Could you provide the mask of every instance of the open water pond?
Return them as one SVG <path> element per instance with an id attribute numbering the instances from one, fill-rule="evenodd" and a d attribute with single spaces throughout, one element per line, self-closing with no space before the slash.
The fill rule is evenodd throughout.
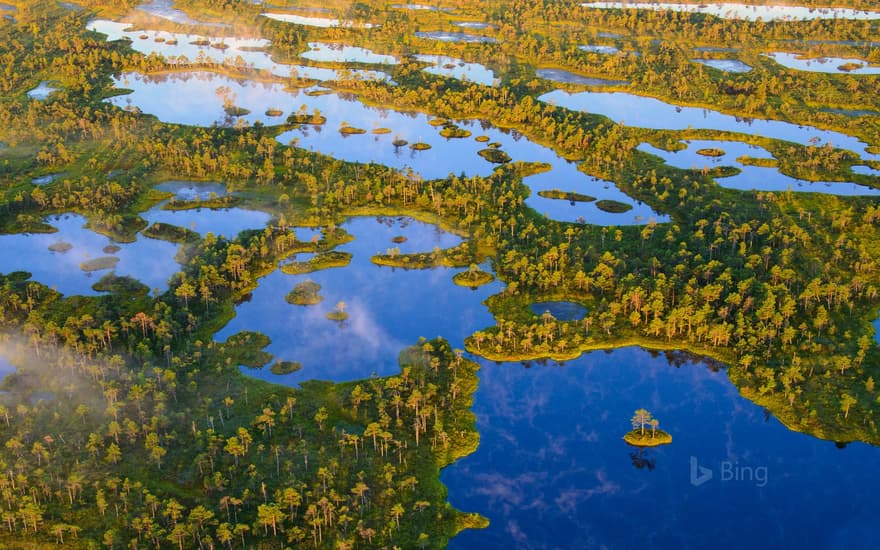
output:
<path id="1" fill-rule="evenodd" d="M 751 71 L 752 67 L 738 60 L 720 59 L 692 59 L 693 62 L 705 65 L 718 70 L 734 73 L 746 73 Z"/>
<path id="2" fill-rule="evenodd" d="M 375 25 L 368 23 L 358 23 L 351 21 L 344 21 L 333 18 L 306 16 L 290 13 L 274 13 L 268 12 L 260 14 L 264 17 L 278 21 L 304 26 L 308 26 L 320 28 L 334 28 L 338 27 L 351 28 L 371 28 Z"/>
<path id="3" fill-rule="evenodd" d="M 32 178 L 31 183 L 38 186 L 47 185 L 65 174 L 61 173 L 51 173 Z"/>
<path id="4" fill-rule="evenodd" d="M 852 165 L 851 168 L 852 172 L 857 173 L 855 174 L 874 176 L 880 177 L 880 170 L 879 170 L 867 165 Z"/>
<path id="5" fill-rule="evenodd" d="M 591 53 L 595 53 L 607 55 L 611 55 L 616 54 L 621 52 L 617 47 L 608 45 L 580 45 L 578 49 Z"/>
<path id="6" fill-rule="evenodd" d="M 416 54 L 415 59 L 419 61 L 432 64 L 433 65 L 424 69 L 425 72 L 448 78 L 454 78 L 460 80 L 488 86 L 495 86 L 496 80 L 493 71 L 478 63 L 468 63 L 456 58 L 441 55 L 421 54 Z"/>
<path id="7" fill-rule="evenodd" d="M 679 106 L 656 99 L 622 92 L 590 92 L 570 93 L 558 90 L 542 95 L 539 100 L 573 110 L 606 116 L 613 121 L 630 126 L 654 129 L 681 130 L 693 128 L 735 132 L 809 145 L 815 137 L 822 143 L 831 143 L 834 147 L 847 149 L 869 159 L 880 159 L 880 155 L 871 154 L 865 151 L 867 144 L 854 137 L 837 132 L 775 120 L 757 119 L 746 119 L 703 108 Z"/>
<path id="8" fill-rule="evenodd" d="M 44 101 L 54 92 L 59 89 L 50 86 L 48 82 L 44 81 L 39 83 L 37 87 L 27 92 L 27 96 L 32 99 L 40 101 Z"/>
<path id="9" fill-rule="evenodd" d="M 301 362 L 302 370 L 286 375 L 273 375 L 267 367 L 261 370 L 244 369 L 247 374 L 291 386 L 310 379 L 344 381 L 369 377 L 373 372 L 381 376 L 399 372 L 397 358 L 401 349 L 416 342 L 420 336 L 431 338 L 441 335 L 460 349 L 466 336 L 494 323 L 482 301 L 501 290 L 502 285 L 497 281 L 474 290 L 454 285 L 451 277 L 461 269 L 440 268 L 421 270 L 408 270 L 374 265 L 369 258 L 398 246 L 402 253 L 429 251 L 455 246 L 461 239 L 434 226 L 406 218 L 352 218 L 342 225 L 356 240 L 337 248 L 353 255 L 350 265 L 302 275 L 288 275 L 279 270 L 261 279 L 249 299 L 237 306 L 235 318 L 214 337 L 220 342 L 240 331 L 250 330 L 264 333 L 273 340 L 267 350 L 280 359 Z M 321 285 L 322 303 L 310 306 L 291 305 L 284 298 L 297 284 L 309 279 Z M 350 317 L 342 323 L 325 318 L 342 300 Z M 402 243 L 391 241 L 400 235 L 408 239 Z"/>
<path id="10" fill-rule="evenodd" d="M 285 114 L 298 111 L 303 107 L 310 114 L 316 109 L 326 116 L 326 123 L 320 127 L 308 125 L 280 134 L 277 139 L 286 145 L 295 139 L 298 146 L 311 149 L 343 160 L 366 163 L 374 162 L 404 170 L 411 169 L 427 179 L 447 177 L 450 173 L 485 176 L 491 174 L 495 166 L 476 154 L 486 146 L 474 140 L 473 136 L 485 135 L 515 160 L 549 163 L 553 168 L 550 172 L 529 177 L 525 181 L 534 191 L 528 203 L 540 212 L 562 221 L 585 220 L 589 223 L 616 224 L 645 223 L 651 219 L 663 221 L 658 213 L 628 197 L 612 183 L 592 180 L 550 149 L 533 142 L 513 131 L 504 131 L 477 121 L 454 121 L 457 125 L 472 132 L 471 138 L 448 139 L 439 135 L 439 128 L 430 124 L 428 116 L 418 113 L 408 113 L 366 106 L 355 98 L 336 94 L 309 95 L 296 91 L 287 91 L 279 84 L 267 84 L 237 80 L 210 72 L 152 76 L 129 73 L 115 79 L 118 87 L 135 89 L 132 94 L 110 98 L 110 102 L 125 108 L 135 107 L 166 122 L 198 126 L 235 125 L 240 120 L 251 124 L 259 120 L 267 124 L 280 123 L 284 117 L 267 117 L 267 109 L 281 109 Z M 569 201 L 560 201 L 536 196 L 537 191 L 558 188 L 625 203 L 634 208 L 622 214 L 603 212 L 592 203 L 570 207 Z M 432 149 L 414 152 L 408 146 L 396 147 L 392 143 L 397 139 L 431 144 Z M 223 105 L 228 101 L 251 112 L 239 117 L 227 116 Z M 360 135 L 349 135 L 338 131 L 342 124 L 367 131 Z M 371 131 L 379 128 L 391 130 L 380 135 Z M 178 98 L 175 102 L 166 101 L 168 97 Z"/>
<path id="11" fill-rule="evenodd" d="M 228 194 L 227 188 L 224 184 L 216 182 L 201 182 L 191 181 L 171 180 L 155 186 L 157 190 L 173 194 L 175 199 L 185 201 L 196 201 L 205 200 L 215 197 L 222 197 Z"/>
<path id="12" fill-rule="evenodd" d="M 800 54 L 784 52 L 764 54 L 786 68 L 802 71 L 832 74 L 871 75 L 880 74 L 880 66 L 869 66 L 865 60 L 854 58 L 824 57 L 814 58 L 804 57 Z"/>
<path id="13" fill-rule="evenodd" d="M 391 8 L 397 9 L 418 10 L 444 12 L 449 12 L 453 11 L 452 8 L 427 5 L 423 4 L 410 3 L 408 4 L 391 4 Z"/>
<path id="14" fill-rule="evenodd" d="M 223 23 L 209 23 L 200 21 L 193 19 L 183 11 L 174 7 L 174 0 L 152 0 L 138 6 L 137 9 L 152 16 L 171 21 L 175 23 L 186 25 L 223 26 L 229 26 Z"/>
<path id="15" fill-rule="evenodd" d="M 602 86 L 620 86 L 627 85 L 629 82 L 592 77 L 588 77 L 574 73 L 561 69 L 537 69 L 535 72 L 538 77 L 544 79 L 562 83 L 601 87 Z"/>
<path id="16" fill-rule="evenodd" d="M 0 235 L 0 249 L 4 250 L 0 258 L 0 272 L 26 271 L 32 273 L 31 279 L 53 288 L 66 295 L 94 295 L 98 293 L 91 288 L 105 273 L 113 271 L 118 275 L 129 275 L 151 288 L 165 288 L 168 279 L 179 270 L 179 266 L 174 260 L 178 245 L 141 236 L 133 243 L 117 243 L 107 237 L 85 228 L 86 219 L 79 215 L 68 214 L 48 217 L 45 222 L 59 230 L 55 233 L 48 234 L 42 233 Z M 80 268 L 81 263 L 105 257 L 119 258 L 114 267 L 89 273 Z M 118 251 L 113 252 L 105 251 L 108 246 L 119 247 Z M 51 246 L 59 251 L 50 250 Z"/>
<path id="17" fill-rule="evenodd" d="M 488 23 L 484 22 L 468 21 L 459 21 L 451 23 L 455 26 L 460 28 L 479 29 L 483 29 L 493 27 Z"/>
<path id="18" fill-rule="evenodd" d="M 715 177 L 716 184 L 726 188 L 740 190 L 785 191 L 816 192 L 844 196 L 863 195 L 880 196 L 880 189 L 849 182 L 814 182 L 795 178 L 780 173 L 777 168 L 745 165 L 736 159 L 745 156 L 760 159 L 772 159 L 772 155 L 761 147 L 741 142 L 709 140 L 694 140 L 687 143 L 687 149 L 672 152 L 656 148 L 648 144 L 641 144 L 638 149 L 661 157 L 670 165 L 678 168 L 699 170 L 723 166 L 732 166 L 740 169 L 741 173 L 727 177 Z M 713 156 L 704 155 L 699 152 L 714 151 Z"/>
<path id="19" fill-rule="evenodd" d="M 457 509 L 484 514 L 491 522 L 486 530 L 466 530 L 451 541 L 449 548 L 879 548 L 880 540 L 874 512 L 880 505 L 880 449 L 857 443 L 838 450 L 834 443 L 792 432 L 740 394 L 723 372 L 679 357 L 651 353 L 636 347 L 606 352 L 595 352 L 563 365 L 483 364 L 473 406 L 481 442 L 476 452 L 443 470 L 440 478 L 449 487 L 449 500 Z M 641 451 L 626 444 L 621 437 L 631 429 L 630 419 L 637 408 L 647 408 L 673 437 L 673 444 Z"/>
<path id="20" fill-rule="evenodd" d="M 580 5 L 587 8 L 608 9 L 639 9 L 657 11 L 673 11 L 713 15 L 720 18 L 731 19 L 774 21 L 802 21 L 818 19 L 880 19 L 880 12 L 876 11 L 858 10 L 847 8 L 822 8 L 788 5 L 760 5 L 736 3 L 709 3 L 695 4 L 655 2 L 642 2 L 598 1 L 584 3 Z"/>
<path id="21" fill-rule="evenodd" d="M 524 181 L 533 191 L 527 203 L 543 214 L 560 221 L 576 221 L 582 217 L 589 223 L 612 224 L 646 223 L 649 219 L 662 220 L 660 215 L 645 205 L 639 204 L 617 188 L 613 183 L 596 180 L 577 170 L 576 165 L 561 158 L 552 150 L 529 140 L 516 132 L 506 131 L 473 120 L 453 122 L 458 126 L 472 132 L 472 137 L 447 139 L 439 135 L 439 129 L 429 123 L 429 117 L 420 113 L 406 113 L 369 107 L 354 99 L 331 94 L 302 98 L 308 112 L 317 109 L 327 116 L 327 122 L 321 130 L 307 126 L 278 135 L 278 140 L 286 144 L 296 138 L 299 145 L 345 160 L 368 163 L 373 162 L 405 170 L 410 168 L 426 179 L 443 178 L 451 173 L 486 176 L 492 173 L 495 167 L 477 154 L 486 144 L 474 141 L 473 136 L 485 135 L 515 160 L 549 163 L 552 167 L 551 171 L 528 177 Z M 555 188 L 587 194 L 596 198 L 614 200 L 630 205 L 634 209 L 621 214 L 603 212 L 592 203 L 579 203 L 572 208 L 568 201 L 541 198 L 536 192 Z M 368 131 L 377 127 L 389 128 L 392 132 L 385 134 L 344 135 L 336 130 L 344 123 Z M 431 150 L 413 151 L 406 146 L 396 147 L 391 143 L 396 139 L 403 139 L 411 143 L 422 141 L 432 145 Z"/>
<path id="22" fill-rule="evenodd" d="M 299 56 L 313 61 L 322 62 L 354 63 L 394 65 L 399 63 L 396 57 L 391 55 L 379 54 L 365 48 L 336 43 L 310 42 L 308 45 L 310 49 Z"/>
<path id="23" fill-rule="evenodd" d="M 203 208 L 180 210 L 166 210 L 157 205 L 149 211 L 140 215 L 151 224 L 158 222 L 164 223 L 188 229 L 198 233 L 203 237 L 208 233 L 233 239 L 242 231 L 250 229 L 263 229 L 272 217 L 265 212 L 240 208 L 233 208 L 213 209 Z"/>
<path id="24" fill-rule="evenodd" d="M 549 312 L 555 319 L 562 321 L 574 321 L 583 319 L 588 312 L 587 308 L 577 303 L 565 301 L 551 301 L 547 302 L 538 302 L 530 305 L 530 309 L 535 315 L 542 316 L 545 312 Z"/>
<path id="25" fill-rule="evenodd" d="M 497 42 L 495 38 L 462 32 L 432 31 L 419 31 L 414 34 L 419 38 L 445 42 L 468 43 L 492 43 Z"/>
<path id="26" fill-rule="evenodd" d="M 293 76 L 324 81 L 337 79 L 344 76 L 368 79 L 387 79 L 389 75 L 376 71 L 352 70 L 339 70 L 328 68 L 276 63 L 265 49 L 269 47 L 269 41 L 261 38 L 244 38 L 209 36 L 161 31 L 140 31 L 126 30 L 131 26 L 127 23 L 104 20 L 95 20 L 88 24 L 87 29 L 107 35 L 109 41 L 126 38 L 130 40 L 133 49 L 146 55 L 153 54 L 163 55 L 169 63 L 184 66 L 197 62 L 213 62 L 239 68 L 256 69 L 266 71 L 277 77 L 287 78 Z"/>

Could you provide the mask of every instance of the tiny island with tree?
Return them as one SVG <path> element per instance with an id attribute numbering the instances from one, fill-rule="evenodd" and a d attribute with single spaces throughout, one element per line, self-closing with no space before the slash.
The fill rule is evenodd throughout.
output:
<path id="1" fill-rule="evenodd" d="M 653 417 L 651 413 L 645 409 L 637 409 L 631 420 L 633 430 L 627 433 L 623 439 L 630 445 L 641 447 L 651 447 L 672 443 L 672 436 L 668 433 L 662 430 L 658 429 L 659 424 L 659 420 Z"/>

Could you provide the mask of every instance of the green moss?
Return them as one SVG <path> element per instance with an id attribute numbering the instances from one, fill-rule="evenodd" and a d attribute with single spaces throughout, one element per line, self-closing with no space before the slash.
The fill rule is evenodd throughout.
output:
<path id="1" fill-rule="evenodd" d="M 415 151 L 421 151 L 431 149 L 432 147 L 430 144 L 422 142 L 418 142 L 410 145 L 410 149 L 414 150 Z"/>

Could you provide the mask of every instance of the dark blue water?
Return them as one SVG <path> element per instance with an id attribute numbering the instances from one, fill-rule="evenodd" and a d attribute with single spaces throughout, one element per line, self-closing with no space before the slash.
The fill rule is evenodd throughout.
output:
<path id="1" fill-rule="evenodd" d="M 246 330 L 262 332 L 271 338 L 272 343 L 266 350 L 280 359 L 299 362 L 304 366 L 300 371 L 286 375 L 274 375 L 268 370 L 244 370 L 248 374 L 289 386 L 311 379 L 343 381 L 367 378 L 372 374 L 389 375 L 399 372 L 397 358 L 402 349 L 417 342 L 419 337 L 446 337 L 456 348 L 462 348 L 465 336 L 495 323 L 482 301 L 501 290 L 503 286 L 497 281 L 474 290 L 454 285 L 452 276 L 463 269 L 408 270 L 374 265 L 369 259 L 374 255 L 398 247 L 402 253 L 431 251 L 436 247 L 443 249 L 459 244 L 461 239 L 434 226 L 404 218 L 355 218 L 342 225 L 356 240 L 337 248 L 354 255 L 348 267 L 328 269 L 305 275 L 289 275 L 278 270 L 263 278 L 250 297 L 236 308 L 236 317 L 215 336 L 223 342 L 231 335 Z M 284 298 L 297 284 L 309 279 L 321 284 L 322 303 L 311 306 L 290 305 Z M 325 317 L 341 301 L 345 302 L 349 319 L 341 324 Z M 399 244 L 391 241 L 395 236 L 407 236 L 407 241 Z M 306 260 L 309 255 L 299 255 L 298 261 Z"/>
<path id="2" fill-rule="evenodd" d="M 491 522 L 489 529 L 465 531 L 453 540 L 450 548 L 880 548 L 875 512 L 880 506 L 880 450 L 859 443 L 839 450 L 834 443 L 792 432 L 740 395 L 723 371 L 714 372 L 704 365 L 686 362 L 679 367 L 671 366 L 664 355 L 655 356 L 636 347 L 609 352 L 596 352 L 564 365 L 484 364 L 474 406 L 482 442 L 476 453 L 447 468 L 442 475 L 454 507 L 488 516 Z M 648 408 L 673 437 L 673 444 L 640 453 L 622 441 L 635 408 Z M 696 487 L 690 480 L 691 456 L 699 467 L 711 469 L 713 478 Z"/>
<path id="3" fill-rule="evenodd" d="M 584 318 L 588 310 L 587 308 L 577 303 L 564 301 L 551 301 L 549 302 L 539 302 L 529 305 L 532 312 L 539 316 L 543 315 L 545 312 L 549 312 L 555 319 L 563 321 L 570 321 L 579 320 Z"/>

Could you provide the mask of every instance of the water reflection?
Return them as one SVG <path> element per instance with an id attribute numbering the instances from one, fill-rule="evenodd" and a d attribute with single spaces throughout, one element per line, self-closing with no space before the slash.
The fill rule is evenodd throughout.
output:
<path id="1" fill-rule="evenodd" d="M 501 283 L 494 282 L 474 291 L 455 285 L 451 278 L 458 269 L 403 270 L 376 266 L 369 261 L 372 255 L 398 247 L 402 253 L 425 251 L 457 245 L 462 240 L 431 225 L 403 218 L 353 218 L 341 226 L 356 237 L 354 241 L 338 248 L 354 255 L 349 267 L 329 269 L 305 275 L 287 275 L 279 270 L 261 279 L 247 302 L 236 306 L 236 317 L 214 337 L 221 341 L 240 331 L 253 330 L 265 333 L 273 340 L 267 351 L 281 359 L 301 362 L 303 368 L 298 372 L 281 376 L 272 375 L 269 369 L 245 370 L 247 374 L 289 385 L 312 379 L 343 381 L 398 372 L 397 356 L 401 349 L 417 341 L 420 336 L 431 338 L 441 335 L 458 348 L 463 348 L 463 339 L 474 331 L 492 324 L 492 318 L 481 301 L 501 290 Z M 287 304 L 285 297 L 297 284 L 309 279 L 321 285 L 322 302 L 311 307 Z M 328 320 L 325 316 L 341 301 L 345 303 L 349 318 L 343 324 Z M 401 243 L 391 240 L 403 235 L 407 239 Z"/>
<path id="2" fill-rule="evenodd" d="M 151 288 L 164 288 L 168 280 L 179 268 L 174 259 L 178 247 L 174 244 L 141 236 L 133 243 L 117 243 L 107 237 L 85 228 L 86 219 L 79 215 L 68 214 L 48 217 L 46 223 L 58 229 L 56 233 L 47 234 L 43 233 L 0 235 L 0 248 L 4 252 L 0 258 L 0 272 L 26 271 L 32 273 L 32 279 L 53 288 L 66 295 L 92 295 L 97 294 L 91 287 L 107 270 L 88 273 L 81 269 L 80 264 L 87 261 L 109 256 L 118 258 L 118 263 L 111 269 L 118 275 L 128 275 L 142 282 Z M 118 251 L 111 252 L 109 247 L 119 247 Z"/>
<path id="3" fill-rule="evenodd" d="M 54 92 L 59 89 L 50 86 L 48 82 L 44 81 L 39 83 L 37 87 L 27 92 L 27 96 L 33 99 L 40 101 L 44 101 Z"/>
<path id="4" fill-rule="evenodd" d="M 717 167 L 726 166 L 738 168 L 741 172 L 727 177 L 715 176 L 715 182 L 724 188 L 743 190 L 816 192 L 843 196 L 862 195 L 880 196 L 880 189 L 849 182 L 816 182 L 794 178 L 780 173 L 778 168 L 746 165 L 736 160 L 744 156 L 759 159 L 773 159 L 772 155 L 761 147 L 741 142 L 709 140 L 694 140 L 687 143 L 686 149 L 672 152 L 659 149 L 647 144 L 640 145 L 637 149 L 662 157 L 669 165 L 684 169 L 708 170 Z M 699 152 L 713 151 L 711 157 Z M 859 171 L 854 166 L 852 171 Z"/>
<path id="5" fill-rule="evenodd" d="M 810 58 L 795 53 L 783 52 L 773 52 L 765 55 L 784 67 L 801 71 L 825 73 L 830 74 L 875 75 L 880 73 L 880 66 L 869 66 L 865 60 L 854 58 L 826 57 Z"/>
<path id="6" fill-rule="evenodd" d="M 587 77 L 561 69 L 538 69 L 535 74 L 541 78 L 557 82 L 590 86 L 618 86 L 627 85 L 629 82 L 601 78 Z"/>
<path id="7" fill-rule="evenodd" d="M 449 488 L 450 502 L 459 509 L 485 514 L 490 520 L 489 529 L 466 531 L 452 540 L 449 548 L 671 548 L 844 547 L 873 548 L 880 542 L 871 512 L 880 504 L 880 473 L 872 466 L 878 458 L 878 449 L 855 443 L 842 453 L 831 443 L 789 431 L 772 417 L 765 421 L 764 411 L 739 395 L 722 370 L 713 370 L 674 355 L 652 353 L 629 347 L 611 352 L 595 352 L 567 364 L 483 364 L 474 406 L 481 439 L 478 451 L 442 471 L 442 480 Z M 640 452 L 622 441 L 635 408 L 648 408 L 674 438 L 673 444 Z M 690 457 L 714 472 L 714 478 L 697 487 L 690 483 Z M 722 478 L 724 463 L 737 468 L 739 480 Z M 767 468 L 767 480 L 762 485 L 754 469 Z M 749 481 L 747 467 L 753 468 Z"/>
<path id="8" fill-rule="evenodd" d="M 653 3 L 643 2 L 599 1 L 584 3 L 580 5 L 587 8 L 610 9 L 639 9 L 657 11 L 674 11 L 692 13 L 703 13 L 722 18 L 735 19 L 773 21 L 781 20 L 798 21 L 821 19 L 880 19 L 880 12 L 845 8 L 838 8 L 777 5 L 762 5 L 735 3 L 715 3 L 693 4 L 659 2 Z"/>
<path id="9" fill-rule="evenodd" d="M 692 59 L 693 62 L 705 65 L 718 70 L 734 73 L 746 73 L 751 71 L 752 67 L 738 60 L 720 59 Z"/>
<path id="10" fill-rule="evenodd" d="M 775 120 L 755 119 L 746 119 L 702 108 L 677 106 L 657 99 L 619 92 L 583 92 L 571 94 L 560 89 L 540 96 L 541 101 L 567 108 L 606 116 L 616 122 L 631 126 L 655 129 L 682 130 L 694 128 L 727 131 L 765 137 L 808 145 L 817 140 L 821 143 L 830 143 L 835 147 L 849 149 L 865 158 L 880 159 L 880 155 L 865 152 L 866 144 L 857 138 L 837 132 Z"/>

